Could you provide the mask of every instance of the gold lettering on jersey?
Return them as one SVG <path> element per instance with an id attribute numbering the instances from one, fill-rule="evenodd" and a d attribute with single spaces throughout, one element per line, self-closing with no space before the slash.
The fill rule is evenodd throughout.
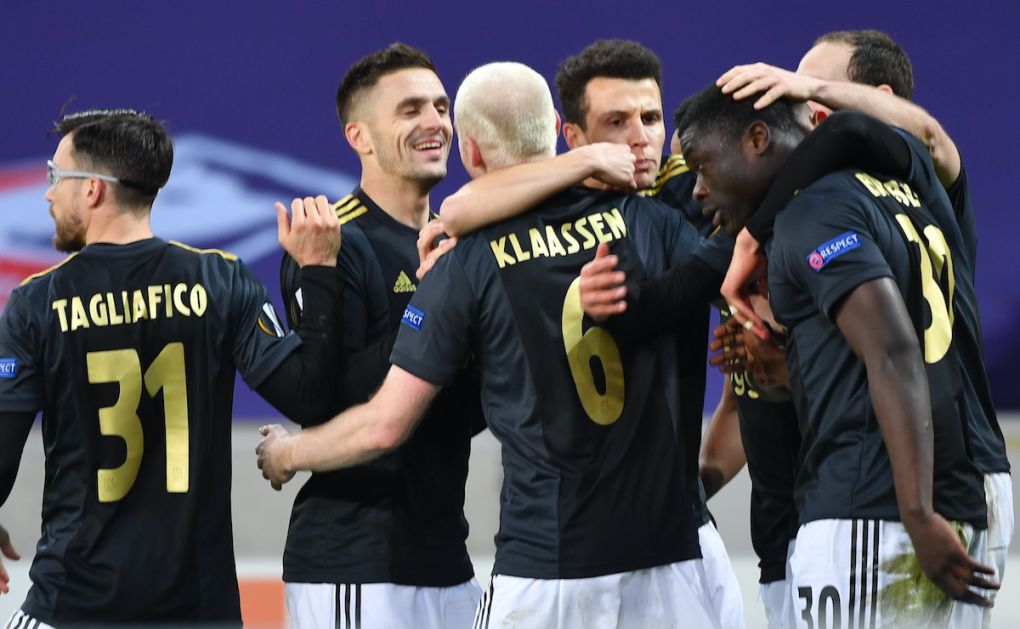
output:
<path id="1" fill-rule="evenodd" d="M 857 172 L 854 177 L 874 196 L 880 198 L 890 196 L 902 205 L 910 207 L 921 207 L 920 201 L 918 196 L 907 183 L 896 180 L 890 180 L 883 182 L 872 176 L 862 172 Z"/>
<path id="2" fill-rule="evenodd" d="M 561 234 L 568 243 L 566 252 L 568 255 L 580 251 L 580 245 L 570 232 L 571 228 L 571 224 L 564 224 L 560 226 Z"/>
<path id="3" fill-rule="evenodd" d="M 626 225 L 622 215 L 617 207 L 609 211 L 594 213 L 557 226 L 547 225 L 544 232 L 538 228 L 530 228 L 525 242 L 529 245 L 526 250 L 517 234 L 513 233 L 491 240 L 489 244 L 493 254 L 500 268 L 542 257 L 552 257 L 569 255 L 584 250 L 592 250 L 599 242 L 609 242 L 626 237 Z"/>
<path id="4" fill-rule="evenodd" d="M 548 242 L 549 250 L 549 255 L 554 256 L 562 256 L 567 254 L 556 234 L 555 229 L 550 225 L 546 225 L 546 241 Z"/>
<path id="5" fill-rule="evenodd" d="M 549 252 L 542 235 L 540 233 L 537 228 L 530 228 L 529 233 L 531 244 L 531 252 L 533 257 L 549 257 Z"/>
<path id="6" fill-rule="evenodd" d="M 96 325 L 102 327 L 108 325 L 109 321 L 108 319 L 106 305 L 103 294 L 97 292 L 89 301 L 89 312 L 90 318 L 94 321 Z"/>
<path id="7" fill-rule="evenodd" d="M 61 332 L 73 332 L 80 329 L 113 326 L 161 318 L 171 318 L 176 315 L 202 317 L 206 311 L 208 304 L 208 293 L 202 284 L 190 285 L 182 283 L 174 285 L 166 284 L 149 286 L 131 291 L 97 293 L 87 297 L 75 296 L 54 300 L 50 306 L 56 313 Z"/>

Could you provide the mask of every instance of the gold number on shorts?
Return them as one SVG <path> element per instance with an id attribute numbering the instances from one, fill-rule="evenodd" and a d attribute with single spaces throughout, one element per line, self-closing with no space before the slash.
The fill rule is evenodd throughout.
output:
<path id="1" fill-rule="evenodd" d="M 575 278 L 566 292 L 562 314 L 562 332 L 567 359 L 579 398 L 586 413 L 592 421 L 603 426 L 612 424 L 620 418 L 623 410 L 625 392 L 623 366 L 618 346 L 611 334 L 603 328 L 594 326 L 582 332 L 584 314 L 581 306 L 579 288 L 580 278 Z M 605 393 L 600 393 L 596 387 L 591 362 L 592 358 L 599 359 L 605 378 Z"/>
<path id="2" fill-rule="evenodd" d="M 119 437 L 125 441 L 126 453 L 125 462 L 115 468 L 101 468 L 97 471 L 99 502 L 114 502 L 123 499 L 134 485 L 144 452 L 144 435 L 137 411 L 140 400 L 143 377 L 138 352 L 132 349 L 90 352 L 86 356 L 89 383 L 97 384 L 117 382 L 119 386 L 118 398 L 112 406 L 100 408 L 98 412 L 101 435 Z M 186 380 L 183 343 L 175 342 L 165 346 L 143 375 L 147 392 L 153 398 L 162 389 L 165 424 L 167 456 L 166 484 L 169 493 L 187 493 L 189 486 L 189 452 Z"/>
<path id="3" fill-rule="evenodd" d="M 955 277 L 951 255 L 943 233 L 935 225 L 929 225 L 924 228 L 924 241 L 906 214 L 897 214 L 896 219 L 908 240 L 917 244 L 920 251 L 920 268 L 922 292 L 931 312 L 931 322 L 924 332 L 924 357 L 927 364 L 937 363 L 944 357 L 951 343 L 954 314 L 952 306 L 955 287 Z M 947 278 L 947 294 L 944 294 L 935 273 L 941 278 Z"/>

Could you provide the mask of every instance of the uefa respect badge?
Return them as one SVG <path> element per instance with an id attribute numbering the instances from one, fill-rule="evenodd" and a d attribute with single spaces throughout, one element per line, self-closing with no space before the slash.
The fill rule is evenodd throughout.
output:
<path id="1" fill-rule="evenodd" d="M 818 272 L 834 259 L 861 246 L 859 237 L 856 232 L 850 231 L 824 243 L 811 252 L 807 257 L 807 261 L 810 267 L 816 272 Z"/>

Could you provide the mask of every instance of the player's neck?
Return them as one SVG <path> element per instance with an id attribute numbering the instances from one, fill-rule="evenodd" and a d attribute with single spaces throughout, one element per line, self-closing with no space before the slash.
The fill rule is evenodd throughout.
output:
<path id="1" fill-rule="evenodd" d="M 419 183 L 381 174 L 370 174 L 366 169 L 363 173 L 360 185 L 363 191 L 385 212 L 397 221 L 415 229 L 421 229 L 429 219 L 430 210 L 428 190 L 423 190 Z"/>
<path id="2" fill-rule="evenodd" d="M 94 216 L 85 235 L 86 244 L 100 243 L 125 244 L 135 242 L 153 237 L 149 212 L 118 211 L 110 209 Z"/>

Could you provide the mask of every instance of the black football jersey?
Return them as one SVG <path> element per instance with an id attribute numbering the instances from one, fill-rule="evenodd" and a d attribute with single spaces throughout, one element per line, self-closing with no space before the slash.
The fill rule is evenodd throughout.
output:
<path id="1" fill-rule="evenodd" d="M 133 622 L 241 622 L 232 542 L 230 496 L 231 414 L 235 369 L 255 388 L 301 343 L 296 334 L 284 334 L 262 286 L 236 257 L 217 251 L 200 251 L 154 238 L 124 245 L 91 244 L 56 267 L 31 278 L 13 292 L 0 324 L 0 360 L 6 367 L 0 382 L 0 410 L 41 412 L 46 458 L 41 537 L 30 573 L 33 584 L 22 609 L 48 624 Z"/>
<path id="2" fill-rule="evenodd" d="M 650 199 L 574 188 L 552 198 L 522 216 L 486 228 L 461 240 L 427 275 L 406 310 L 392 357 L 394 364 L 432 383 L 449 384 L 463 358 L 472 352 L 481 372 L 483 406 L 491 433 L 501 442 L 504 479 L 494 573 L 540 579 L 582 578 L 651 567 L 700 556 L 695 512 L 700 414 L 688 413 L 676 373 L 678 345 L 670 339 L 643 345 L 592 324 L 581 310 L 577 274 L 601 242 L 608 242 L 630 277 L 654 276 L 683 261 L 699 245 L 699 236 L 678 213 Z"/>
<path id="3" fill-rule="evenodd" d="M 804 442 L 797 493 L 801 522 L 830 518 L 898 519 L 891 465 L 869 397 L 866 371 L 831 318 L 835 307 L 843 297 L 862 284 L 882 277 L 896 281 L 918 334 L 930 387 L 934 439 L 934 508 L 945 517 L 985 527 L 985 507 L 982 480 L 969 454 L 969 432 L 962 412 L 963 392 L 952 326 L 954 269 L 962 256 L 962 237 L 955 221 L 936 222 L 929 207 L 906 182 L 880 179 L 860 171 L 842 171 L 828 175 L 799 193 L 778 216 L 774 237 L 769 247 L 769 279 L 771 303 L 778 321 L 789 329 L 788 358 L 793 394 Z"/>
<path id="4" fill-rule="evenodd" d="M 477 378 L 459 362 L 456 382 L 437 397 L 408 441 L 389 454 L 366 464 L 332 472 L 312 474 L 294 501 L 283 561 L 285 581 L 307 583 L 381 583 L 441 587 L 464 583 L 474 575 L 466 548 L 468 529 L 463 507 L 471 437 L 481 420 Z M 408 302 L 418 288 L 414 277 L 418 264 L 417 231 L 388 215 L 360 187 L 333 205 L 341 224 L 342 240 L 338 263 L 343 279 L 343 307 L 340 333 L 344 352 L 354 353 L 394 336 Z M 281 289 L 292 326 L 301 316 L 301 272 L 294 261 L 285 256 L 281 269 Z M 366 400 L 352 398 L 350 392 L 340 391 L 338 412 L 348 405 Z"/>

